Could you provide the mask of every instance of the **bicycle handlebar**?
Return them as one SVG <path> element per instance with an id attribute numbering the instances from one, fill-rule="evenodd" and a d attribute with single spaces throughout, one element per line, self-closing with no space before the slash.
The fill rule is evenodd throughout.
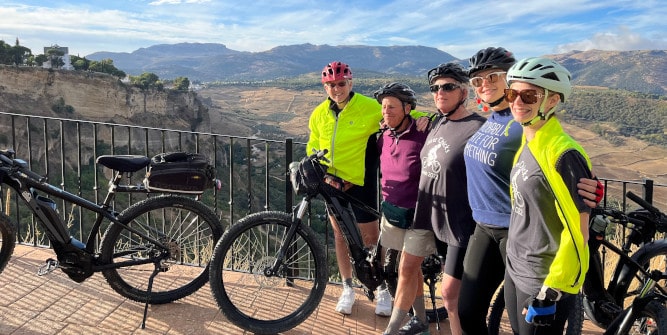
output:
<path id="1" fill-rule="evenodd" d="M 22 174 L 26 176 L 27 178 L 32 179 L 40 183 L 46 180 L 46 177 L 38 174 L 29 169 L 26 162 L 22 159 L 12 158 L 14 154 L 13 150 L 2 150 L 0 153 L 0 157 L 1 165 L 5 165 L 8 172 L 14 171 Z"/>
<path id="2" fill-rule="evenodd" d="M 642 198 L 635 194 L 631 191 L 626 192 L 626 196 L 642 207 L 650 212 L 655 215 L 658 216 L 662 215 L 661 211 Z"/>
<path id="3" fill-rule="evenodd" d="M 320 150 L 313 149 L 314 153 L 309 156 L 309 159 L 314 160 L 320 161 L 321 160 L 326 162 L 329 163 L 329 160 L 324 156 L 328 153 L 328 149 L 324 149 Z"/>

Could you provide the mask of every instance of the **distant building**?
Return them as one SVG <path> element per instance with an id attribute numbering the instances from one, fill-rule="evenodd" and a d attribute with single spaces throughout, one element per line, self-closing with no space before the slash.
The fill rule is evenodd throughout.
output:
<path id="1" fill-rule="evenodd" d="M 56 44 L 53 45 L 48 47 L 44 47 L 44 55 L 47 55 L 48 50 L 53 49 L 55 49 L 63 53 L 62 59 L 64 63 L 64 65 L 60 68 L 68 70 L 73 70 L 73 66 L 71 64 L 70 56 L 69 54 L 68 47 L 63 47 L 59 46 Z M 50 60 L 48 60 L 43 64 L 43 68 L 52 68 Z"/>

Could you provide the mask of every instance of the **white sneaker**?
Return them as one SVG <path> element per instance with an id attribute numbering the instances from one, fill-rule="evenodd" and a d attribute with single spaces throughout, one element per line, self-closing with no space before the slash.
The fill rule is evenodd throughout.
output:
<path id="1" fill-rule="evenodd" d="M 339 299 L 335 309 L 337 313 L 338 312 L 345 315 L 350 315 L 352 310 L 353 305 L 355 301 L 355 292 L 353 288 L 349 287 L 344 287 L 343 291 Z"/>
<path id="2" fill-rule="evenodd" d="M 392 299 L 391 295 L 387 289 L 378 290 L 377 301 L 375 310 L 375 314 L 381 316 L 390 316 L 392 312 Z"/>

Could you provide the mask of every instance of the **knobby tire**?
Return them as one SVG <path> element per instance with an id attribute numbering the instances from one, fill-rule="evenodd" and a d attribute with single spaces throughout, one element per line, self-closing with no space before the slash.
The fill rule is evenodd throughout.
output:
<path id="1" fill-rule="evenodd" d="M 295 238 L 291 241 L 285 241 L 285 235 L 290 227 L 292 218 L 289 213 L 270 211 L 252 214 L 242 219 L 228 229 L 217 244 L 211 261 L 210 284 L 213 296 L 224 316 L 238 327 L 257 334 L 274 334 L 284 332 L 297 326 L 307 319 L 315 310 L 321 301 L 328 281 L 327 263 L 324 248 L 314 231 L 309 227 L 303 224 L 298 227 Z M 274 276 L 267 276 L 265 271 L 275 263 L 278 250 L 284 242 L 289 242 L 288 252 L 284 259 L 284 265 Z"/>
<path id="2" fill-rule="evenodd" d="M 119 220 L 168 246 L 169 250 L 164 250 L 126 229 L 121 224 L 111 224 L 103 236 L 100 252 L 100 260 L 102 264 L 108 264 L 139 259 L 154 259 L 150 263 L 105 270 L 103 274 L 110 286 L 118 293 L 134 301 L 145 302 L 147 298 L 149 278 L 155 269 L 155 262 L 159 262 L 162 271 L 155 276 L 149 300 L 150 304 L 164 304 L 183 298 L 193 293 L 207 283 L 209 275 L 208 266 L 215 244 L 222 234 L 222 226 L 214 211 L 199 201 L 182 196 L 165 195 L 149 198 L 133 205 L 120 213 Z"/>
<path id="3" fill-rule="evenodd" d="M 626 305 L 632 301 L 647 280 L 639 270 L 632 273 L 628 272 L 618 280 L 617 290 L 614 295 L 615 301 L 619 304 Z M 636 260 L 643 268 L 649 271 L 657 269 L 664 273 L 667 271 L 667 244 L 656 244 L 652 242 L 644 245 L 643 249 L 648 250 Z M 667 289 L 667 280 L 661 279 L 655 284 Z M 641 252 L 637 250 L 636 254 Z"/>

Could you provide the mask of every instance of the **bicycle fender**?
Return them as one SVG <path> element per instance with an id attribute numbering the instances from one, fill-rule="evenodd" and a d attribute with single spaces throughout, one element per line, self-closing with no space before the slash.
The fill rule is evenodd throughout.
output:
<path id="1" fill-rule="evenodd" d="M 667 239 L 660 239 L 647 243 L 630 256 L 630 258 L 640 264 L 657 255 L 663 254 L 667 256 Z M 637 270 L 625 263 L 620 271 L 614 286 L 612 294 L 616 302 L 618 302 L 623 300 L 629 286 Z"/>

